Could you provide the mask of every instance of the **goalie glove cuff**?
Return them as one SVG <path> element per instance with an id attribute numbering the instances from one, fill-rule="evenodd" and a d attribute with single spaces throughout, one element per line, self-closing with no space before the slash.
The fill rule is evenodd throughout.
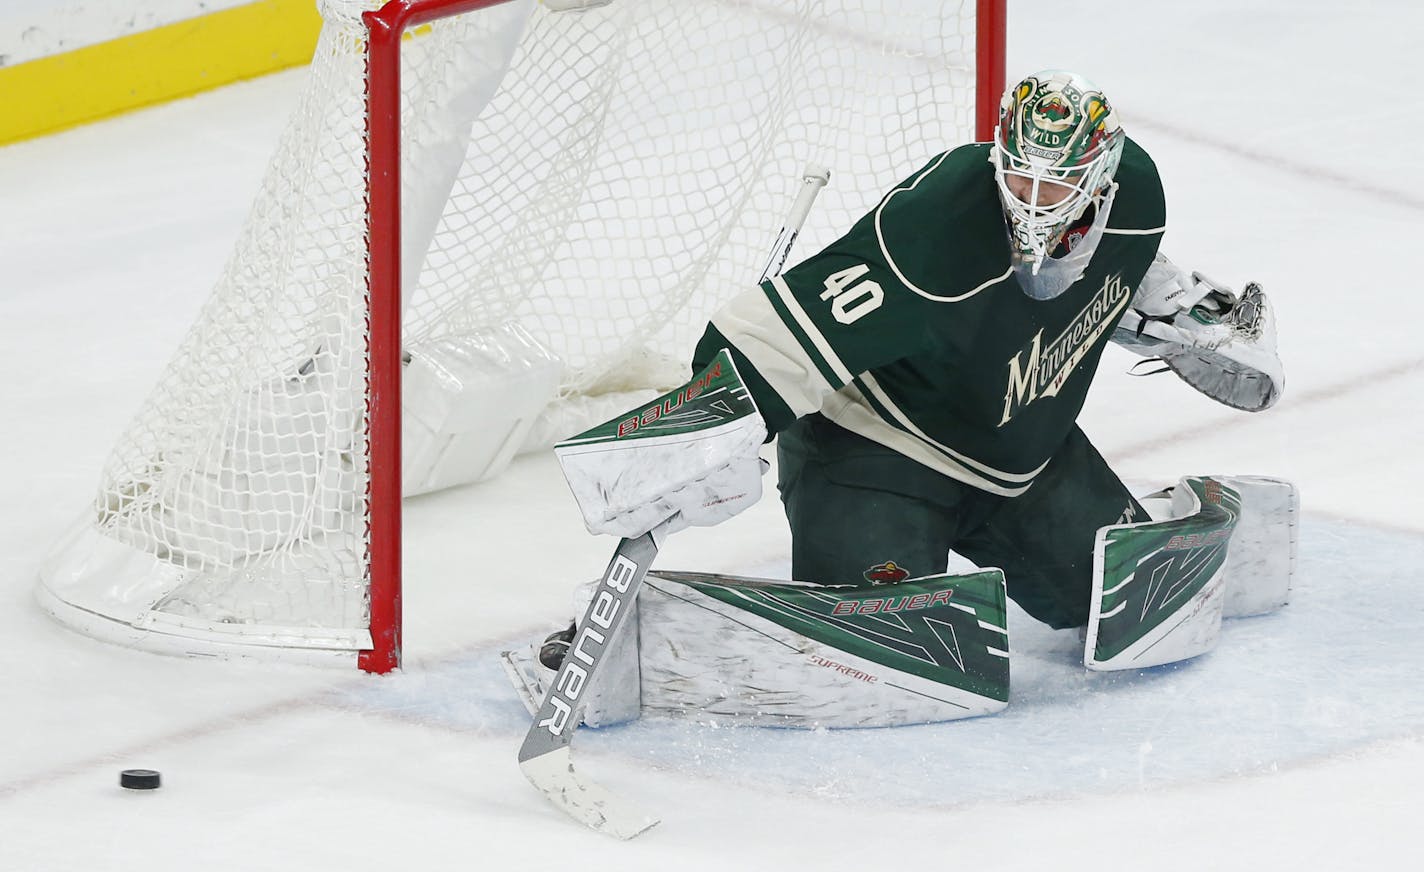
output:
<path id="1" fill-rule="evenodd" d="M 1115 341 L 1140 355 L 1155 356 L 1191 386 L 1220 403 L 1250 413 L 1273 407 L 1287 383 L 1276 347 L 1276 319 L 1266 295 L 1254 281 L 1238 296 L 1194 274 L 1201 284 L 1213 287 L 1193 309 L 1173 315 L 1151 315 L 1130 308 L 1114 334 Z"/>
<path id="2" fill-rule="evenodd" d="M 1140 356 L 1156 357 L 1192 387 L 1223 404 L 1247 411 L 1261 411 L 1275 404 L 1284 389 L 1284 371 L 1277 352 L 1274 310 L 1258 283 L 1250 283 L 1239 295 L 1197 272 L 1187 276 L 1162 258 L 1153 266 L 1162 278 L 1161 263 L 1175 271 L 1138 298 L 1122 319 L 1112 339 Z"/>
<path id="3" fill-rule="evenodd" d="M 1251 412 L 1264 410 L 1277 402 L 1284 388 L 1283 367 L 1276 352 L 1274 317 L 1266 297 L 1256 283 L 1247 285 L 1240 298 L 1212 327 L 1212 342 L 1180 348 L 1166 347 L 1161 352 L 1162 361 L 1191 386 L 1225 405 Z"/>

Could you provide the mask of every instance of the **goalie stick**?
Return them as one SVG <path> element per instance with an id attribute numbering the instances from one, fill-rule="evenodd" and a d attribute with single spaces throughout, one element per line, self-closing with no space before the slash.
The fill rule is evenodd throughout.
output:
<path id="1" fill-rule="evenodd" d="M 780 273 L 788 258 L 792 247 L 818 193 L 829 181 L 830 171 L 824 167 L 814 163 L 808 163 L 802 173 L 802 187 L 773 246 L 770 256 L 758 279 L 758 284 Z"/>
<path id="2" fill-rule="evenodd" d="M 554 804 L 590 828 L 627 840 L 658 823 L 657 819 L 620 802 L 600 786 L 581 777 L 572 764 L 570 744 L 587 699 L 581 698 L 629 613 L 670 521 L 665 521 L 651 531 L 633 539 L 622 539 L 578 625 L 578 629 L 518 754 L 519 764 L 527 779 Z"/>
<path id="3" fill-rule="evenodd" d="M 671 523 L 669 518 L 639 537 L 621 540 L 586 610 L 577 624 L 578 629 L 518 753 L 518 761 L 523 775 L 553 803 L 571 817 L 594 829 L 626 841 L 656 825 L 659 820 L 617 799 L 605 789 L 581 776 L 572 765 L 571 743 L 587 700 L 581 696 L 593 680 L 606 652 L 613 646 Z M 829 180 L 829 170 L 807 163 L 800 190 L 757 283 L 780 273 L 816 196 Z"/>

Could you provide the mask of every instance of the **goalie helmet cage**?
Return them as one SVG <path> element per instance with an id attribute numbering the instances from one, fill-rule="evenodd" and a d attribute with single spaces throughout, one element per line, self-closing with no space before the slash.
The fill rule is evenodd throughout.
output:
<path id="1" fill-rule="evenodd" d="M 399 667 L 401 646 L 401 495 L 491 474 L 514 451 L 516 435 L 544 446 L 685 377 L 685 359 L 710 314 L 753 279 L 810 162 L 827 166 L 833 178 L 801 232 L 803 253 L 830 243 L 892 187 L 948 146 L 990 138 L 1003 85 L 1004 0 L 397 0 L 319 0 L 324 23 L 308 79 L 226 267 L 189 333 L 107 460 L 96 499 L 41 567 L 38 599 L 59 620 L 104 640 L 171 653 L 349 662 L 375 673 Z M 411 433 L 436 454 L 478 454 L 482 460 L 415 482 Z M 537 425 L 510 426 L 510 397 L 534 396 L 543 411 Z M 496 447 L 468 448 L 475 437 L 495 438 Z"/>

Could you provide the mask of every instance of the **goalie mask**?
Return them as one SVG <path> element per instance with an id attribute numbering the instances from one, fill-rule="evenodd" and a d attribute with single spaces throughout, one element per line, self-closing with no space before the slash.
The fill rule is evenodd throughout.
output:
<path id="1" fill-rule="evenodd" d="M 1081 275 L 1102 232 L 1113 193 L 1112 179 L 1120 159 L 1125 137 L 1116 114 L 1100 90 L 1079 75 L 1062 71 L 1043 71 L 1027 77 L 1005 93 L 990 159 L 1007 221 L 1014 270 L 1024 291 L 1038 300 L 1056 297 Z M 1051 256 L 1066 232 L 1092 204 L 1098 207 L 1091 228 L 1069 257 L 1056 259 Z"/>

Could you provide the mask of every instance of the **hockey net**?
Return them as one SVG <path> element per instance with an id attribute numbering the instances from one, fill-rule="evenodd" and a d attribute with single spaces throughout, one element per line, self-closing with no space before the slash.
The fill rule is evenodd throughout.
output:
<path id="1" fill-rule="evenodd" d="M 387 4 L 320 0 L 325 24 L 298 108 L 283 135 L 235 248 L 201 315 L 108 459 L 94 504 L 41 571 L 40 599 L 52 613 L 89 634 L 166 651 L 354 659 L 376 672 L 399 664 L 399 480 L 408 494 L 490 476 L 518 449 L 546 445 L 686 377 L 685 360 L 712 311 L 756 278 L 809 161 L 831 169 L 831 182 L 802 230 L 801 255 L 830 243 L 893 186 L 941 150 L 975 138 L 975 87 L 1002 88 L 1002 59 L 975 46 L 1002 39 L 1002 0 L 618 0 L 581 11 L 555 11 L 577 0 L 400 0 Z M 400 99 L 383 111 L 380 102 L 398 65 Z M 392 401 L 404 380 L 404 416 L 393 425 Z M 384 43 L 394 50 L 386 67 L 374 55 Z M 399 202 L 380 186 L 399 178 Z"/>

